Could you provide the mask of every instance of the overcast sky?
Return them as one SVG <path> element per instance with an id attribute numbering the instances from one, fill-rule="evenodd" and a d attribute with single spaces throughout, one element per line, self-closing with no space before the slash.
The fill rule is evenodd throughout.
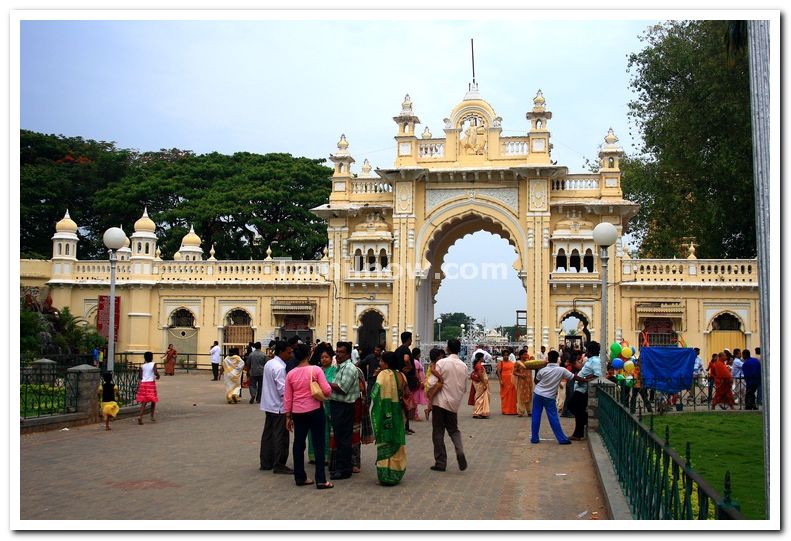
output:
<path id="1" fill-rule="evenodd" d="M 435 136 L 442 136 L 443 120 L 463 97 L 472 78 L 470 37 L 475 39 L 475 75 L 482 95 L 503 119 L 503 135 L 525 134 L 529 126 L 525 116 L 540 88 L 553 117 L 549 124 L 554 145 L 552 157 L 573 172 L 584 172 L 584 158 L 593 158 L 611 126 L 628 153 L 634 149 L 627 116 L 630 94 L 627 55 L 641 49 L 640 34 L 657 20 L 537 20 L 530 11 L 515 17 L 510 11 L 505 20 L 337 20 L 23 21 L 21 25 L 20 124 L 23 129 L 115 142 L 119 147 L 144 151 L 175 147 L 200 153 L 281 152 L 321 159 L 334 152 L 341 133 L 345 133 L 358 169 L 366 157 L 375 168 L 394 165 L 396 125 L 391 118 L 399 113 L 405 93 L 410 93 L 415 113 Z M 525 308 L 525 292 L 512 269 L 509 280 L 445 280 L 438 296 L 435 313 L 464 311 L 491 326 L 514 323 L 516 308 Z M 482 232 L 459 241 L 449 252 L 445 262 L 490 262 L 511 264 L 517 255 L 505 241 Z"/>

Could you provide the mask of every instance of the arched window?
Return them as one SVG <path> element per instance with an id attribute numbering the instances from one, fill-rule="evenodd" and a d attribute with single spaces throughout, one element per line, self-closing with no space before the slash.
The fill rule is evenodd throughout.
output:
<path id="1" fill-rule="evenodd" d="M 376 257 L 374 253 L 373 249 L 369 249 L 367 253 L 367 268 L 369 272 L 377 271 L 376 266 Z"/>
<path id="2" fill-rule="evenodd" d="M 173 312 L 171 316 L 170 325 L 172 327 L 194 327 L 194 316 L 190 310 L 182 308 Z"/>
<path id="3" fill-rule="evenodd" d="M 537 129 L 541 129 L 543 127 L 543 123 L 540 119 L 536 121 L 536 125 Z"/>
<path id="4" fill-rule="evenodd" d="M 739 319 L 732 314 L 728 313 L 722 313 L 713 320 L 712 325 L 712 330 L 726 330 L 741 331 L 741 323 Z"/>
<path id="5" fill-rule="evenodd" d="M 562 248 L 558 250 L 556 261 L 556 268 L 555 272 L 565 272 L 567 268 L 567 258 L 565 252 L 566 251 Z"/>
<path id="6" fill-rule="evenodd" d="M 142 244 L 143 243 L 139 242 L 137 244 L 137 253 L 141 253 L 142 251 Z"/>
<path id="7" fill-rule="evenodd" d="M 583 268 L 587 272 L 592 273 L 594 268 L 592 249 L 587 249 L 583 258 Z"/>
<path id="8" fill-rule="evenodd" d="M 581 267 L 580 262 L 580 257 L 578 249 L 573 249 L 570 256 L 569 263 L 569 271 L 579 272 Z"/>
<path id="9" fill-rule="evenodd" d="M 361 250 L 359 248 L 355 251 L 354 258 L 354 269 L 357 271 L 362 271 L 364 266 L 364 263 Z"/>
<path id="10" fill-rule="evenodd" d="M 379 253 L 380 267 L 383 270 L 387 269 L 388 264 L 388 259 L 387 254 L 385 248 L 381 249 Z"/>
<path id="11" fill-rule="evenodd" d="M 251 319 L 248 313 L 245 310 L 237 309 L 230 312 L 226 317 L 225 326 L 251 326 Z"/>
<path id="12" fill-rule="evenodd" d="M 149 242 L 146 242 L 145 245 L 145 254 L 149 254 Z"/>
<path id="13" fill-rule="evenodd" d="M 614 168 L 614 158 L 612 157 L 611 156 L 608 160 L 608 167 L 610 168 Z"/>
<path id="14" fill-rule="evenodd" d="M 70 245 L 71 244 L 67 243 L 65 245 L 65 255 L 70 255 Z"/>
<path id="15" fill-rule="evenodd" d="M 62 255 L 62 243 L 58 242 L 57 245 L 57 253 L 58 255 Z"/>

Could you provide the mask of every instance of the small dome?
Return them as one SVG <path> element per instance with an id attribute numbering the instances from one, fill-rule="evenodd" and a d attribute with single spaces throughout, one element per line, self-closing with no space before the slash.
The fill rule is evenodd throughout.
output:
<path id="1" fill-rule="evenodd" d="M 536 96 L 533 101 L 535 106 L 540 107 L 545 105 L 545 99 L 544 99 L 542 91 L 539 89 Z"/>
<path id="2" fill-rule="evenodd" d="M 195 233 L 192 225 L 188 234 L 183 237 L 181 245 L 184 247 L 188 246 L 199 247 L 201 243 L 201 239 Z"/>
<path id="3" fill-rule="evenodd" d="M 613 128 L 609 128 L 608 132 L 604 140 L 608 145 L 612 145 L 620 140 L 618 138 L 614 133 Z"/>
<path id="4" fill-rule="evenodd" d="M 149 217 L 147 213 L 147 208 L 145 208 L 142 217 L 135 222 L 134 227 L 134 232 L 149 232 L 153 233 L 156 229 L 156 224 Z"/>
<path id="5" fill-rule="evenodd" d="M 68 210 L 67 210 L 64 216 L 61 220 L 57 222 L 56 227 L 56 232 L 65 232 L 76 233 L 78 229 L 77 224 L 70 218 Z"/>
<path id="6" fill-rule="evenodd" d="M 337 153 L 341 154 L 345 154 L 348 153 L 347 149 L 349 145 L 349 144 L 346 138 L 345 134 L 342 134 L 340 139 L 337 145 L 339 152 Z"/>
<path id="7" fill-rule="evenodd" d="M 406 94 L 403 102 L 402 103 L 402 109 L 401 114 L 404 115 L 411 115 L 413 111 L 412 110 L 412 102 L 410 97 L 409 94 Z"/>

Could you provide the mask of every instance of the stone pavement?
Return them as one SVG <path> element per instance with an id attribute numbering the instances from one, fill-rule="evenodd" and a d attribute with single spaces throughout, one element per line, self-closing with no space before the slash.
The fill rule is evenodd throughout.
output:
<path id="1" fill-rule="evenodd" d="M 258 454 L 264 415 L 257 405 L 248 405 L 249 394 L 245 388 L 243 403 L 229 406 L 224 400 L 224 384 L 212 381 L 208 372 L 163 377 L 159 382 L 158 422 L 138 425 L 135 418 L 118 419 L 108 433 L 101 425 L 89 425 L 58 431 L 21 435 L 20 519 L 140 519 L 268 519 L 364 519 L 507 520 L 522 519 L 569 520 L 608 519 L 607 508 L 587 442 L 558 446 L 544 416 L 540 444 L 529 444 L 530 418 L 500 415 L 498 381 L 492 381 L 492 414 L 489 420 L 472 419 L 472 406 L 463 405 L 458 417 L 469 467 L 462 473 L 452 459 L 446 472 L 434 472 L 430 422 L 412 422 L 416 434 L 407 437 L 408 468 L 400 486 L 381 487 L 376 480 L 374 444 L 362 446 L 362 472 L 347 480 L 336 481 L 332 491 L 319 491 L 312 487 L 296 487 L 292 477 L 258 470 Z M 573 429 L 573 419 L 560 419 L 568 435 Z M 450 458 L 454 447 L 446 436 Z"/>

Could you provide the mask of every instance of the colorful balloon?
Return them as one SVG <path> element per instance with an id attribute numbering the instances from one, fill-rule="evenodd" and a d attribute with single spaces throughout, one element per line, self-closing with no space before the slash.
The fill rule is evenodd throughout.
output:
<path id="1" fill-rule="evenodd" d="M 635 368 L 634 362 L 630 360 L 623 363 L 623 369 L 627 374 L 631 374 L 634 372 Z"/>
<path id="2" fill-rule="evenodd" d="M 628 346 L 621 348 L 621 350 L 620 355 L 625 359 L 630 359 L 632 355 L 632 349 Z"/>
<path id="3" fill-rule="evenodd" d="M 624 366 L 624 361 L 621 359 L 613 359 L 612 364 L 613 368 L 617 370 L 621 370 Z"/>
<path id="4" fill-rule="evenodd" d="M 620 356 L 622 349 L 621 345 L 616 342 L 613 342 L 610 347 L 610 349 L 611 357 L 615 358 Z"/>
<path id="5" fill-rule="evenodd" d="M 632 376 L 628 376 L 625 381 L 625 383 L 628 387 L 632 387 L 634 386 L 636 381 L 634 377 Z"/>

